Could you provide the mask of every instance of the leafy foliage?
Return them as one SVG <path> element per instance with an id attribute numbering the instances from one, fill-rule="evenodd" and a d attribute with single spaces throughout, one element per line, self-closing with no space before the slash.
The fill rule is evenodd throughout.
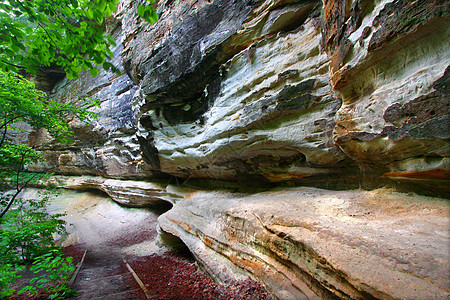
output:
<path id="1" fill-rule="evenodd" d="M 116 44 L 111 36 L 104 34 L 104 27 L 105 19 L 112 16 L 116 9 L 119 0 L 3 0 L 0 4 L 0 68 L 5 71 L 12 70 L 16 72 L 21 68 L 25 68 L 28 73 L 35 73 L 42 67 L 51 67 L 58 66 L 64 70 L 69 79 L 77 78 L 79 72 L 88 70 L 94 76 L 100 71 L 94 66 L 100 66 L 106 70 L 118 71 L 110 62 L 113 56 L 109 46 Z M 157 16 L 153 7 L 145 5 L 139 7 L 144 19 L 150 22 L 156 22 Z"/>
<path id="2" fill-rule="evenodd" d="M 69 278 L 75 268 L 72 263 L 72 258 L 64 258 L 60 249 L 53 242 L 55 234 L 63 235 L 65 222 L 61 218 L 64 214 L 49 214 L 45 208 L 54 191 L 43 191 L 36 199 L 23 200 L 18 198 L 16 208 L 8 212 L 2 220 L 0 227 L 0 285 L 1 291 L 0 298 L 10 296 L 16 291 L 9 286 L 20 276 L 17 272 L 23 269 L 19 266 L 33 262 L 30 270 L 37 274 L 30 282 L 28 286 L 18 292 L 18 294 L 26 293 L 31 294 L 45 293 L 51 299 L 65 298 L 71 291 L 68 285 Z"/>
<path id="3" fill-rule="evenodd" d="M 11 72 L 6 73 L 0 70 L 0 173 L 1 187 L 15 188 L 16 192 L 9 200 L 9 204 L 2 208 L 0 212 L 0 220 L 11 206 L 17 196 L 29 182 L 37 176 L 25 172 L 25 166 L 43 160 L 42 155 L 31 146 L 23 144 L 16 136 L 24 130 L 18 125 L 25 123 L 36 129 L 44 128 L 58 141 L 62 143 L 70 142 L 73 132 L 68 122 L 69 118 L 75 118 L 82 122 L 87 122 L 99 115 L 87 109 L 94 106 L 99 106 L 99 100 L 83 98 L 76 104 L 58 102 L 46 99 L 44 93 L 36 89 L 33 83 L 18 75 Z"/>
<path id="4" fill-rule="evenodd" d="M 138 15 L 142 17 L 145 20 L 150 23 L 156 23 L 158 20 L 158 16 L 154 7 L 149 5 L 139 5 L 137 9 L 137 11 Z M 156 1 L 154 0 L 147 0 L 148 2 L 153 3 Z"/>
<path id="5" fill-rule="evenodd" d="M 71 140 L 67 138 L 73 133 L 67 121 L 68 117 L 78 118 L 82 123 L 99 115 L 88 110 L 88 108 L 95 106 L 99 106 L 99 100 L 95 100 L 87 98 L 81 98 L 78 104 L 64 103 L 60 103 L 53 100 L 46 99 L 45 93 L 36 89 L 34 84 L 21 76 L 10 72 L 7 73 L 0 71 L 0 129 L 4 131 L 8 130 L 21 130 L 12 124 L 19 122 L 24 122 L 35 128 L 44 128 L 48 130 L 50 134 L 61 142 L 65 143 Z M 4 134 L 1 138 L 7 138 Z M 4 144 L 0 143 L 0 147 Z"/>
<path id="6" fill-rule="evenodd" d="M 8 287 L 17 279 L 21 277 L 18 273 L 19 269 L 10 264 L 0 264 L 0 299 L 2 299 L 10 296 L 15 292 L 13 288 Z"/>
<path id="7" fill-rule="evenodd" d="M 17 206 L 6 215 L 2 221 L 0 229 L 0 264 L 20 264 L 32 262 L 38 256 L 42 255 L 55 248 L 53 241 L 53 234 L 63 234 L 65 231 L 64 227 L 65 221 L 61 220 L 62 214 L 56 214 L 52 215 L 47 212 L 46 206 L 51 194 L 48 190 L 41 193 L 37 199 L 24 200 L 19 198 L 16 202 Z"/>
<path id="8" fill-rule="evenodd" d="M 19 135 L 24 131 L 22 124 L 26 124 L 34 129 L 46 129 L 51 136 L 61 143 L 70 143 L 73 132 L 68 121 L 74 119 L 83 122 L 87 122 L 98 115 L 88 110 L 91 106 L 99 106 L 99 102 L 82 97 L 76 104 L 68 103 L 60 103 L 47 99 L 44 93 L 35 89 L 35 85 L 18 74 L 35 73 L 44 68 L 62 68 L 69 79 L 76 78 L 81 71 L 89 71 L 93 77 L 99 73 L 98 66 L 106 70 L 118 71 L 110 61 L 113 55 L 109 47 L 116 44 L 111 36 L 104 34 L 105 20 L 115 12 L 118 0 L 0 0 L 0 181 L 0 188 L 13 190 L 0 193 L 0 298 L 8 297 L 14 292 L 9 286 L 18 276 L 18 265 L 34 262 L 31 268 L 37 275 L 32 284 L 19 292 L 35 294 L 46 288 L 50 299 L 64 298 L 71 294 L 66 282 L 74 268 L 70 259 L 63 259 L 61 251 L 53 244 L 53 235 L 63 232 L 65 222 L 60 219 L 63 215 L 50 215 L 46 210 L 46 205 L 49 195 L 41 196 L 37 199 L 24 201 L 18 197 L 28 183 L 37 178 L 36 174 L 27 172 L 27 165 L 44 160 L 42 156 L 31 144 L 25 144 Z M 157 16 L 154 7 L 147 5 L 140 5 L 137 12 L 148 22 L 157 22 Z"/>
<path id="9" fill-rule="evenodd" d="M 47 299 L 65 299 L 73 295 L 74 291 L 70 289 L 68 284 L 71 276 L 75 269 L 74 265 L 72 263 L 72 257 L 64 258 L 59 250 L 54 249 L 36 258 L 31 267 L 30 270 L 34 272 L 37 276 L 31 279 L 30 283 L 35 285 L 29 285 L 22 289 L 18 293 L 19 295 L 24 293 L 35 294 L 43 293 L 48 295 Z"/>

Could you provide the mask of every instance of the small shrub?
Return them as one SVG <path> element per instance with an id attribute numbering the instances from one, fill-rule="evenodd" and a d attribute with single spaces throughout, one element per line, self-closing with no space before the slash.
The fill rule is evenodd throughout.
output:
<path id="1" fill-rule="evenodd" d="M 53 237 L 54 233 L 61 234 L 64 232 L 65 221 L 60 219 L 64 214 L 56 214 L 52 215 L 47 212 L 46 205 L 51 194 L 47 191 L 40 195 L 38 199 L 25 200 L 21 199 L 17 200 L 18 205 L 14 210 L 10 210 L 2 219 L 0 226 L 0 264 L 23 264 L 30 263 L 37 257 L 46 253 L 55 248 Z"/>
<path id="2" fill-rule="evenodd" d="M 37 294 L 46 295 L 48 299 L 64 299 L 70 296 L 74 295 L 74 291 L 69 288 L 68 283 L 71 276 L 75 269 L 74 265 L 72 263 L 72 257 L 64 258 L 61 251 L 57 249 L 50 250 L 51 251 L 36 258 L 30 269 L 32 271 L 38 275 L 29 281 L 32 284 L 24 288 L 18 292 L 19 295 L 25 293 L 37 295 Z"/>
<path id="3" fill-rule="evenodd" d="M 61 249 L 54 244 L 54 234 L 62 235 L 65 231 L 65 221 L 60 218 L 65 214 L 49 214 L 46 206 L 50 197 L 55 192 L 49 191 L 44 191 L 35 199 L 26 200 L 17 199 L 16 206 L 5 214 L 0 223 L 0 298 L 10 297 L 16 291 L 10 287 L 19 276 L 20 266 L 32 264 L 30 269 L 38 275 L 31 280 L 29 285 L 21 290 L 17 294 L 27 293 L 42 296 L 51 299 L 64 299 L 73 294 L 68 285 L 68 281 L 75 268 L 72 263 L 72 257 L 64 258 Z"/>
<path id="4" fill-rule="evenodd" d="M 13 265 L 9 264 L 2 264 L 4 265 L 0 265 L 0 299 L 2 299 L 10 296 L 14 293 L 14 289 L 11 289 L 9 286 L 17 279 L 21 277 L 22 276 L 18 275 L 18 271 Z"/>

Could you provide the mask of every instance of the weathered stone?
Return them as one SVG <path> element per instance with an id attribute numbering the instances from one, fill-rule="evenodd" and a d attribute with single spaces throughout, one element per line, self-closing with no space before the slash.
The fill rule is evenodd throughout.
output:
<path id="1" fill-rule="evenodd" d="M 444 298 L 448 297 L 449 276 L 448 203 L 431 198 L 393 193 L 389 190 L 336 192 L 311 188 L 286 189 L 248 195 L 219 192 L 198 192 L 189 196 L 158 219 L 162 229 L 180 237 L 209 272 L 224 282 L 249 273 L 262 282 L 278 299 L 309 299 L 334 297 L 355 299 L 370 298 L 383 299 Z"/>
<path id="2" fill-rule="evenodd" d="M 49 170 L 58 174 L 73 175 L 99 175 L 124 178 L 139 178 L 152 176 L 152 168 L 143 159 L 138 139 L 135 135 L 138 112 L 134 104 L 139 93 L 139 87 L 134 84 L 126 74 L 119 75 L 101 70 L 100 74 L 94 78 L 88 73 L 81 73 L 79 79 L 70 81 L 65 79 L 57 83 L 50 97 L 56 100 L 74 103 L 79 100 L 79 96 L 89 96 L 99 99 L 101 103 L 99 108 L 94 107 L 90 109 L 99 114 L 98 118 L 87 125 L 82 124 L 76 119 L 69 121 L 74 131 L 74 141 L 68 145 L 58 145 L 43 131 L 37 134 L 35 145 L 44 153 L 48 161 L 29 167 L 33 171 L 45 171 Z M 123 47 L 119 42 L 112 50 L 115 55 L 111 62 L 123 72 L 121 54 Z M 122 38 L 121 23 L 116 21 L 109 23 L 111 32 L 118 41 Z M 119 20 L 122 13 L 119 9 L 117 16 Z"/>
<path id="3" fill-rule="evenodd" d="M 326 0 L 320 17 L 320 1 L 194 1 L 188 0 L 179 2 L 161 1 L 157 6 L 161 20 L 153 25 L 143 23 L 136 13 L 137 3 L 125 0 L 120 3 L 115 21 L 110 22 L 120 43 L 114 50 L 116 67 L 123 61 L 127 74 L 118 77 L 104 72 L 93 80 L 88 74 L 76 81 L 59 83 L 53 97 L 73 101 L 77 92 L 101 98 L 100 118 L 88 126 L 75 127 L 76 141 L 67 149 L 61 148 L 60 154 L 71 155 L 71 160 L 59 159 L 54 149 L 60 147 L 41 137 L 41 149 L 45 149 L 53 162 L 46 165 L 63 174 L 93 174 L 119 178 L 157 177 L 167 174 L 185 178 L 201 178 L 225 180 L 264 180 L 268 182 L 295 182 L 341 188 L 355 187 L 350 182 L 359 177 L 357 185 L 369 186 L 384 185 L 391 176 L 379 177 L 385 173 L 409 171 L 397 169 L 400 161 L 422 160 L 423 155 L 443 158 L 448 156 L 448 77 L 445 57 L 449 56 L 446 35 L 448 19 L 443 1 L 416 5 L 402 1 L 370 3 L 366 1 L 341 2 Z M 397 8 L 405 15 L 420 16 L 420 22 L 405 24 L 396 14 Z"/>
<path id="4" fill-rule="evenodd" d="M 325 168 L 327 164 L 337 165 L 346 158 L 331 145 L 331 128 L 323 129 L 314 125 L 314 119 L 324 119 L 333 114 L 340 104 L 327 87 L 327 77 L 319 70 L 326 69 L 328 60 L 324 55 L 319 53 L 320 36 L 311 22 L 298 32 L 285 34 L 259 42 L 242 51 L 225 64 L 226 72 L 222 80 L 218 94 L 200 121 L 176 125 L 172 125 L 155 110 L 153 114 L 153 127 L 158 129 L 153 131 L 154 143 L 159 152 L 161 171 L 182 177 L 206 178 L 235 180 L 251 175 L 264 177 L 271 181 L 281 181 L 319 174 L 339 172 Z M 272 153 L 273 146 L 277 148 L 276 155 L 271 155 L 273 163 L 257 164 L 252 159 Z M 289 164 L 299 154 L 307 158 L 302 165 Z M 323 145 L 319 152 L 309 150 L 319 144 Z M 296 57 L 303 57 L 301 65 Z M 276 173 L 281 173 L 278 179 Z"/>
<path id="5" fill-rule="evenodd" d="M 174 204 L 182 199 L 184 194 L 177 192 L 176 188 L 169 186 L 166 184 L 159 184 L 154 182 L 110 179 L 92 176 L 67 177 L 61 176 L 56 176 L 51 179 L 52 183 L 63 186 L 66 189 L 87 190 L 92 189 L 99 190 L 107 194 L 111 199 L 120 204 L 129 207 L 156 207 L 161 206 L 161 202 L 166 202 Z"/>
<path id="6" fill-rule="evenodd" d="M 398 194 L 389 190 L 334 192 L 310 188 L 271 190 L 265 193 L 238 194 L 225 192 L 194 191 L 146 180 L 179 180 L 168 175 L 179 177 L 188 184 L 195 180 L 212 179 L 238 182 L 252 188 L 293 185 L 307 185 L 338 189 L 371 188 L 385 185 L 409 191 L 446 197 L 450 196 L 449 91 L 450 59 L 448 1 L 363 1 L 308 1 L 286 0 L 260 1 L 203 0 L 157 1 L 160 22 L 153 25 L 145 23 L 135 12 L 140 1 L 121 0 L 113 23 L 118 44 L 114 64 L 124 70 L 121 76 L 103 72 L 95 78 L 85 74 L 75 81 L 63 80 L 56 85 L 52 98 L 76 102 L 76 93 L 100 98 L 99 119 L 84 127 L 74 119 L 75 143 L 57 146 L 44 132 L 24 136 L 37 144 L 49 159 L 31 170 L 53 169 L 58 174 L 104 176 L 61 180 L 69 188 L 102 190 L 123 205 L 141 207 L 170 202 L 175 206 L 159 219 L 161 228 L 181 238 L 208 272 L 223 281 L 251 274 L 280 299 L 323 298 L 448 298 L 448 204 L 438 199 Z"/>
<path id="7" fill-rule="evenodd" d="M 420 3 L 400 1 L 389 2 L 382 1 L 371 7 L 362 8 L 363 2 L 357 1 L 350 7 L 336 1 L 328 1 L 327 5 L 331 6 L 329 15 L 325 14 L 325 31 L 328 51 L 332 57 L 330 81 L 333 86 L 341 95 L 343 104 L 337 114 L 336 127 L 334 131 L 334 140 L 347 155 L 357 162 L 372 165 L 391 174 L 404 171 L 411 172 L 413 167 L 420 165 L 412 162 L 416 159 L 420 162 L 424 156 L 446 159 L 450 152 L 448 137 L 448 125 L 449 106 L 448 91 L 444 91 L 448 76 L 447 72 L 449 52 L 448 25 L 449 19 L 443 1 Z M 433 184 L 444 196 L 447 183 L 437 176 L 433 182 L 433 165 L 429 165 L 429 172 L 421 173 L 423 168 L 416 174 L 427 174 L 421 182 L 428 186 Z M 408 16 L 419 17 L 421 21 L 405 24 L 402 20 Z M 406 168 L 407 164 L 399 161 L 409 162 L 411 166 L 404 170 L 397 169 L 400 165 Z M 342 13 L 347 9 L 348 13 L 345 17 Z M 345 21 L 346 26 L 338 26 Z M 373 30 L 365 29 L 371 25 Z M 370 39 L 369 43 L 361 42 Z"/>

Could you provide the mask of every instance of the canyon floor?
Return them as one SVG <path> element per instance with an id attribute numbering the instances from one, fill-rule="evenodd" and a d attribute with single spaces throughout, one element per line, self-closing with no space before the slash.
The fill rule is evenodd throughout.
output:
<path id="1" fill-rule="evenodd" d="M 376 298 L 444 298 L 449 295 L 449 208 L 448 200 L 394 192 L 388 189 L 369 191 L 333 191 L 311 188 L 291 188 L 246 194 L 227 191 L 192 191 L 173 207 L 169 204 L 154 209 L 144 208 L 126 208 L 111 200 L 105 193 L 94 191 L 62 190 L 49 207 L 52 212 L 66 212 L 67 236 L 62 237 L 67 252 L 78 260 L 87 249 L 86 259 L 74 285 L 78 292 L 78 299 L 146 299 L 144 295 L 126 266 L 125 259 L 140 278 L 152 299 L 271 299 L 269 293 L 256 281 L 238 276 L 239 281 L 229 281 L 227 286 L 217 284 L 198 266 L 186 245 L 178 238 L 160 230 L 158 224 L 183 238 L 199 260 L 210 266 L 220 267 L 221 273 L 225 274 L 234 268 L 230 261 L 257 274 L 263 282 L 269 282 L 270 293 L 281 299 L 288 299 L 288 288 L 298 288 L 303 298 L 312 299 L 335 297 L 344 292 L 358 298 L 360 282 Z M 316 272 L 315 282 L 300 282 L 302 258 L 309 263 L 308 267 Z M 315 283 L 333 283 L 334 295 L 321 294 Z M 219 243 L 234 227 L 242 232 L 228 239 L 228 245 Z M 200 234 L 210 246 L 196 249 L 202 243 L 193 237 Z M 285 260 L 297 263 L 288 270 L 279 263 Z M 227 255 L 229 259 L 223 265 L 213 264 Z M 28 190 L 26 197 L 36 196 L 37 190 Z M 263 255 L 265 247 L 271 250 L 272 256 Z M 257 266 L 268 271 L 259 274 Z M 260 245 L 257 251 L 251 249 Z M 277 272 L 270 272 L 273 267 Z"/>
<path id="2" fill-rule="evenodd" d="M 200 270 L 188 249 L 174 237 L 167 236 L 165 242 L 158 241 L 157 218 L 166 208 L 152 210 L 146 209 L 124 208 L 115 203 L 106 195 L 96 191 L 82 192 L 64 190 L 51 204 L 51 211 L 67 213 L 66 217 L 68 234 L 65 238 L 65 254 L 74 258 L 74 263 L 78 263 L 86 250 L 85 259 L 73 286 L 78 295 L 72 299 L 148 299 L 125 264 L 128 263 L 147 289 L 147 295 L 153 299 L 273 299 L 259 283 L 250 279 L 233 283 L 226 286 L 215 283 L 207 274 Z M 30 191 L 28 196 L 34 195 L 34 191 Z"/>

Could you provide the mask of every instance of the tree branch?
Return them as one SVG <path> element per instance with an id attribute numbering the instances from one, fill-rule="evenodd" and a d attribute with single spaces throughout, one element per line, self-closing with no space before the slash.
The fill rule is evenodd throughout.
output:
<path id="1" fill-rule="evenodd" d="M 17 68 L 24 69 L 27 67 L 25 67 L 11 63 L 4 60 L 0 60 L 4 63 L 15 67 Z"/>
<path id="2" fill-rule="evenodd" d="M 15 194 L 13 196 L 4 210 L 1 212 L 0 217 L 0 221 L 6 213 L 11 207 L 18 196 L 28 185 L 29 182 L 35 178 L 38 174 L 36 173 L 37 174 L 33 174 L 33 176 L 23 184 L 23 186 L 16 190 Z"/>
<path id="3" fill-rule="evenodd" d="M 0 215 L 0 221 L 6 213 L 11 207 L 17 197 L 23 189 L 23 188 L 15 192 L 14 196 L 11 199 L 6 207 L 2 212 Z"/>
<path id="4" fill-rule="evenodd" d="M 0 147 L 1 149 L 6 138 L 7 130 L 7 126 L 4 126 L 2 137 L 0 144 Z"/>

